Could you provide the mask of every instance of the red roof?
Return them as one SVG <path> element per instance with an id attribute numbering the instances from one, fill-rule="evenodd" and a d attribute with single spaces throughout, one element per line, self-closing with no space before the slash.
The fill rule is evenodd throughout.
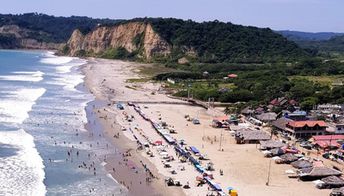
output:
<path id="1" fill-rule="evenodd" d="M 318 145 L 322 148 L 326 148 L 330 146 L 330 145 L 334 147 L 338 147 L 339 148 L 340 146 L 341 145 L 334 140 L 332 140 L 330 144 L 330 141 L 318 141 L 314 143 Z"/>
<path id="2" fill-rule="evenodd" d="M 290 121 L 292 122 L 288 122 L 288 126 L 289 125 L 293 127 L 303 127 L 307 125 L 309 127 L 313 127 L 317 125 L 321 127 L 325 127 L 327 126 L 325 122 L 323 121 Z"/>
<path id="3" fill-rule="evenodd" d="M 230 78 L 234 78 L 239 77 L 235 74 L 229 74 L 228 77 Z"/>
<path id="4" fill-rule="evenodd" d="M 289 100 L 289 104 L 294 105 L 298 104 L 298 102 L 292 99 L 293 100 Z"/>
<path id="5" fill-rule="evenodd" d="M 212 120 L 216 120 L 221 122 L 229 120 L 229 117 L 227 116 L 220 116 L 222 117 L 217 117 Z"/>
<path id="6" fill-rule="evenodd" d="M 324 141 L 328 140 L 326 141 L 333 140 L 344 140 L 344 135 L 319 135 L 317 136 L 313 136 L 314 141 L 317 141 L 326 140 Z"/>
<path id="7" fill-rule="evenodd" d="M 272 105 L 279 105 L 279 103 L 278 99 L 274 98 L 276 99 L 274 99 L 269 103 Z"/>

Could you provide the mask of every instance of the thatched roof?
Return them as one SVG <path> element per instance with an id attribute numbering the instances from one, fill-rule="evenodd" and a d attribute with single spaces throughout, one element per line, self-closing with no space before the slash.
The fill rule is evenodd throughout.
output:
<path id="1" fill-rule="evenodd" d="M 281 158 L 283 163 L 291 163 L 298 160 L 299 158 L 294 155 L 290 153 L 286 153 L 288 154 L 281 155 L 280 158 Z"/>
<path id="2" fill-rule="evenodd" d="M 339 186 L 344 186 L 344 181 L 343 179 L 336 176 L 327 176 L 329 177 L 322 178 L 321 181 L 322 181 L 326 184 L 328 185 Z"/>
<path id="3" fill-rule="evenodd" d="M 287 144 L 285 144 L 282 142 L 274 140 L 269 140 L 267 141 L 260 141 L 261 147 L 261 149 L 269 149 L 280 148 L 286 145 Z"/>
<path id="4" fill-rule="evenodd" d="M 299 161 L 292 162 L 291 165 L 295 168 L 299 169 L 312 167 L 312 163 L 310 161 L 304 160 L 297 160 Z"/>
<path id="5" fill-rule="evenodd" d="M 286 128 L 286 124 L 291 121 L 293 121 L 287 118 L 283 117 L 278 119 L 277 120 L 272 122 L 271 124 L 276 128 L 280 129 L 281 130 L 285 130 Z"/>
<path id="6" fill-rule="evenodd" d="M 250 107 L 247 107 L 245 108 L 240 112 L 245 115 L 252 114 L 254 113 L 254 109 L 253 111 Z"/>
<path id="7" fill-rule="evenodd" d="M 245 141 L 254 140 L 268 140 L 270 139 L 270 135 L 263 131 L 255 130 L 251 130 L 253 131 L 237 131 L 236 136 L 236 137 L 241 139 Z"/>
<path id="8" fill-rule="evenodd" d="M 331 195 L 342 196 L 344 195 L 344 187 L 340 187 L 342 188 L 336 188 L 332 190 Z"/>
<path id="9" fill-rule="evenodd" d="M 285 151 L 283 149 L 279 148 L 275 148 L 270 150 L 271 154 L 271 156 L 279 156 L 285 154 Z"/>
<path id="10" fill-rule="evenodd" d="M 272 121 L 276 120 L 277 116 L 277 114 L 273 112 L 269 112 L 267 113 L 263 113 L 259 115 L 256 116 L 259 120 L 267 122 L 268 121 Z"/>
<path id="11" fill-rule="evenodd" d="M 325 167 L 314 167 L 312 168 L 305 168 L 300 170 L 300 178 L 305 179 L 318 179 L 329 176 L 339 176 L 343 173 L 339 171 L 331 168 Z"/>

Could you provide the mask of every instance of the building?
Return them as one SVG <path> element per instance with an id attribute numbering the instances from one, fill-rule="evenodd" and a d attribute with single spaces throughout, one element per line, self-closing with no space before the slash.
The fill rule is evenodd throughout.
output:
<path id="1" fill-rule="evenodd" d="M 297 121 L 303 121 L 307 119 L 306 116 L 307 116 L 307 112 L 298 110 L 295 111 L 291 113 L 284 113 L 284 117 L 285 117 L 292 120 Z"/>
<path id="2" fill-rule="evenodd" d="M 270 101 L 270 104 L 274 106 L 282 106 L 288 103 L 288 100 L 284 97 L 278 97 L 280 98 L 276 98 Z"/>
<path id="3" fill-rule="evenodd" d="M 344 124 L 330 124 L 328 127 L 328 132 L 335 134 L 344 134 Z"/>
<path id="4" fill-rule="evenodd" d="M 229 117 L 227 116 L 220 116 L 222 117 L 217 117 L 213 119 L 212 123 L 212 127 L 217 128 L 221 128 L 230 126 L 229 125 Z"/>
<path id="5" fill-rule="evenodd" d="M 342 106 L 341 105 L 331 104 L 321 104 L 323 105 L 318 105 L 317 108 L 319 110 L 333 110 L 331 111 L 336 110 L 342 110 Z"/>
<path id="6" fill-rule="evenodd" d="M 286 125 L 287 123 L 292 121 L 293 120 L 283 117 L 281 118 L 280 118 L 275 121 L 274 121 L 271 123 L 274 128 L 283 133 L 289 133 L 286 130 Z"/>
<path id="7" fill-rule="evenodd" d="M 342 140 L 344 139 L 344 135 L 317 135 L 319 136 L 314 136 L 310 139 L 317 148 L 326 149 L 331 149 L 340 148 L 341 145 L 337 142 L 340 140 Z"/>
<path id="8" fill-rule="evenodd" d="M 326 132 L 327 125 L 326 124 L 324 121 L 289 121 L 291 122 L 287 122 L 285 130 L 292 136 L 296 138 L 309 138 L 316 135 L 324 135 Z"/>
<path id="9" fill-rule="evenodd" d="M 277 114 L 273 112 L 266 112 L 268 113 L 263 113 L 259 115 L 256 116 L 257 119 L 263 122 L 271 122 L 276 120 L 277 116 Z"/>
<path id="10" fill-rule="evenodd" d="M 252 130 L 246 129 L 248 130 L 244 130 L 238 131 L 236 132 L 235 137 L 237 144 L 246 144 L 253 143 L 257 144 L 261 141 L 266 141 L 271 139 L 271 136 L 267 133 L 263 131 L 257 130 Z"/>

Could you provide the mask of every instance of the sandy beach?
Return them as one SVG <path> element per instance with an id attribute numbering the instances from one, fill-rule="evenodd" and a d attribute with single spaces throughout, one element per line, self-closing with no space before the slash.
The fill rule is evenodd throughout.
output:
<path id="1" fill-rule="evenodd" d="M 141 78 L 138 71 L 141 66 L 153 66 L 136 63 L 113 60 L 95 59 L 91 58 L 88 64 L 84 66 L 83 71 L 86 76 L 85 81 L 86 85 L 99 101 L 103 101 L 106 105 L 94 107 L 94 111 L 97 115 L 109 139 L 119 150 L 118 156 L 108 157 L 106 167 L 111 175 L 125 187 L 129 190 L 129 195 L 205 195 L 211 192 L 208 185 L 196 186 L 196 177 L 200 175 L 190 163 L 180 163 L 174 149 L 163 141 L 164 151 L 176 160 L 169 162 L 170 168 L 166 168 L 161 155 L 161 147 L 150 145 L 150 150 L 154 157 L 149 156 L 145 150 L 137 150 L 137 141 L 148 143 L 163 139 L 154 129 L 149 122 L 143 119 L 132 107 L 125 105 L 123 111 L 116 108 L 115 102 L 135 102 L 150 119 L 157 122 L 165 122 L 176 130 L 177 134 L 170 134 L 177 140 L 185 140 L 187 145 L 196 147 L 209 158 L 214 165 L 215 171 L 212 172 L 215 181 L 225 190 L 229 187 L 236 189 L 240 195 L 254 195 L 258 196 L 269 195 L 291 196 L 296 195 L 329 195 L 330 190 L 318 190 L 312 182 L 303 182 L 288 177 L 285 171 L 293 168 L 289 165 L 271 163 L 271 173 L 268 186 L 267 184 L 270 159 L 266 159 L 255 144 L 238 145 L 228 131 L 211 127 L 212 117 L 223 115 L 220 110 L 207 110 L 203 108 L 189 105 L 182 101 L 171 98 L 164 94 L 159 83 L 145 82 L 128 83 L 128 79 L 137 79 Z M 189 184 L 189 190 L 174 186 L 168 187 L 164 181 L 168 177 L 178 180 L 182 185 Z M 185 120 L 184 115 L 199 118 L 201 125 L 195 125 Z M 127 116 L 131 116 L 131 122 L 128 121 Z M 172 174 L 170 170 L 175 170 L 176 174 Z M 219 170 L 224 171 L 221 176 Z"/>

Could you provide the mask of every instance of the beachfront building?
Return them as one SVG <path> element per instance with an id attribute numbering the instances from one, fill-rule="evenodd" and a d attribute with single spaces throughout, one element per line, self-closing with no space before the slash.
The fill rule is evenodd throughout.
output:
<path id="1" fill-rule="evenodd" d="M 331 104 L 321 104 L 323 105 L 318 105 L 317 108 L 319 110 L 329 110 L 333 111 L 338 110 L 336 111 L 341 110 L 342 110 L 342 106 L 341 105 Z"/>
<path id="2" fill-rule="evenodd" d="M 323 121 L 288 121 L 286 125 L 285 131 L 289 132 L 289 136 L 290 135 L 296 138 L 309 138 L 316 135 L 324 135 L 326 131 L 327 126 L 325 122 Z"/>
<path id="3" fill-rule="evenodd" d="M 317 135 L 319 136 L 314 136 L 310 139 L 315 146 L 315 147 L 323 149 L 329 149 L 340 148 L 341 145 L 340 144 L 338 141 L 340 141 L 344 140 L 344 135 Z"/>
<path id="4" fill-rule="evenodd" d="M 229 125 L 229 117 L 227 116 L 220 116 L 222 117 L 217 117 L 213 119 L 212 123 L 212 127 L 217 128 L 221 128 L 230 126 Z"/>
<path id="5" fill-rule="evenodd" d="M 271 122 L 276 120 L 277 116 L 277 114 L 273 112 L 266 112 L 268 113 L 263 113 L 259 115 L 256 116 L 257 119 L 263 122 Z"/>
<path id="6" fill-rule="evenodd" d="M 302 121 L 306 120 L 307 112 L 298 110 L 295 111 L 291 113 L 286 112 L 284 113 L 284 117 L 295 121 Z"/>
<path id="7" fill-rule="evenodd" d="M 327 131 L 333 134 L 344 134 L 344 124 L 342 123 L 339 124 L 335 123 L 330 123 L 327 129 Z"/>
<path id="8" fill-rule="evenodd" d="M 235 137 L 237 144 L 257 144 L 261 142 L 259 141 L 266 141 L 271 139 L 271 136 L 265 132 L 264 131 L 256 130 L 252 130 L 248 129 L 246 130 L 241 130 L 236 132 Z"/>

